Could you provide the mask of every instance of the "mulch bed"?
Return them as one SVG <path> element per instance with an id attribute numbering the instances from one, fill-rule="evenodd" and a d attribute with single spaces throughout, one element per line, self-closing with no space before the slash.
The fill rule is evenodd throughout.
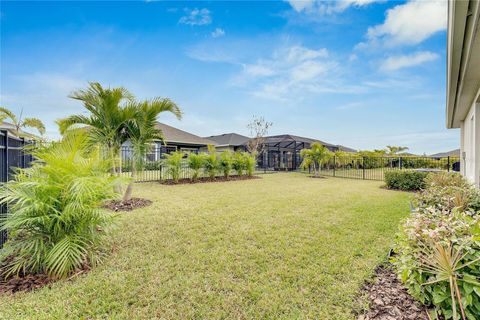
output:
<path id="1" fill-rule="evenodd" d="M 50 278 L 46 275 L 42 274 L 36 275 L 28 275 L 17 277 L 12 277 L 6 280 L 0 275 L 0 294 L 7 293 L 15 293 L 20 291 L 24 292 L 26 291 L 30 291 L 44 287 L 55 281 L 54 279 Z"/>
<path id="2" fill-rule="evenodd" d="M 261 177 L 257 176 L 230 176 L 227 180 L 226 178 L 222 176 L 223 177 L 217 177 L 213 178 L 207 177 L 202 177 L 198 178 L 195 182 L 188 178 L 180 179 L 179 179 L 178 183 L 176 183 L 172 180 L 171 179 L 167 180 L 163 180 L 159 182 L 162 184 L 167 185 L 169 185 L 190 184 L 201 183 L 224 182 L 235 181 L 248 180 L 257 179 L 261 179 Z"/>
<path id="3" fill-rule="evenodd" d="M 357 320 L 429 320 L 427 313 L 427 308 L 416 302 L 406 289 L 398 279 L 391 265 L 379 266 L 375 271 L 375 279 L 370 283 L 365 284 L 362 290 L 362 294 L 365 294 L 368 298 L 370 309 L 365 313 L 358 316 Z"/>
<path id="4" fill-rule="evenodd" d="M 123 211 L 131 211 L 135 209 L 144 207 L 148 206 L 152 204 L 152 201 L 147 199 L 139 198 L 132 198 L 131 200 L 124 202 L 121 200 L 115 200 L 107 202 L 103 207 L 111 210 L 116 212 Z"/>

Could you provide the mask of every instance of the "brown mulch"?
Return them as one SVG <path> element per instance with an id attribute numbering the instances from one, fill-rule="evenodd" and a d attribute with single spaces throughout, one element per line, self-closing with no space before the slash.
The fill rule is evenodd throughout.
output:
<path id="1" fill-rule="evenodd" d="M 224 182 L 235 181 L 248 180 L 257 179 L 261 179 L 261 177 L 257 176 L 230 176 L 227 180 L 226 178 L 222 176 L 223 177 L 217 177 L 213 178 L 207 177 L 201 177 L 194 181 L 188 178 L 181 179 L 176 183 L 172 180 L 171 179 L 167 180 L 163 180 L 159 182 L 162 184 L 167 185 L 169 185 L 190 184 L 201 183 Z"/>
<path id="2" fill-rule="evenodd" d="M 0 277 L 0 294 L 7 293 L 15 293 L 21 291 L 23 292 L 30 291 L 44 287 L 55 281 L 55 280 L 51 278 L 44 274 L 39 274 L 37 275 L 28 275 L 17 277 L 13 277 L 6 279 Z"/>
<path id="3" fill-rule="evenodd" d="M 121 200 L 115 200 L 107 202 L 103 207 L 111 210 L 116 212 L 123 211 L 131 211 L 135 209 L 144 207 L 148 206 L 152 204 L 152 201 L 147 199 L 139 198 L 132 198 L 131 200 L 124 202 Z"/>
<path id="4" fill-rule="evenodd" d="M 398 279 L 391 265 L 386 266 L 379 266 L 375 271 L 375 279 L 370 283 L 365 284 L 361 291 L 368 297 L 369 309 L 366 313 L 358 316 L 357 320 L 429 320 L 427 313 L 427 308 L 416 302 L 406 289 Z"/>

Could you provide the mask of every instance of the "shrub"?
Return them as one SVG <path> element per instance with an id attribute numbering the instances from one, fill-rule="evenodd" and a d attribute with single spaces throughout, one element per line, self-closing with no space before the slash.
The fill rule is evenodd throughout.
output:
<path id="1" fill-rule="evenodd" d="M 242 176 L 244 174 L 245 166 L 245 161 L 243 155 L 239 152 L 235 152 L 233 157 L 233 161 L 232 166 L 238 176 Z"/>
<path id="2" fill-rule="evenodd" d="M 437 172 L 439 173 L 429 174 L 425 180 L 426 185 L 429 187 L 452 187 L 469 188 L 470 185 L 463 176 L 457 173 L 449 172 Z"/>
<path id="3" fill-rule="evenodd" d="M 0 193 L 1 203 L 9 205 L 10 213 L 1 223 L 1 229 L 8 230 L 10 237 L 5 246 L 2 258 L 8 257 L 4 271 L 6 276 L 35 273 L 46 273 L 53 277 L 62 278 L 85 266 L 94 266 L 101 261 L 105 253 L 104 246 L 113 215 L 98 207 L 105 201 L 117 196 L 113 189 L 121 183 L 121 179 L 108 174 L 111 164 L 102 160 L 98 149 L 87 148 L 88 142 L 84 135 L 77 133 L 68 135 L 61 141 L 40 147 L 32 152 L 36 160 L 30 168 L 17 170 L 13 180 L 2 185 Z"/>
<path id="4" fill-rule="evenodd" d="M 402 190 L 407 191 L 411 191 L 423 189 L 425 186 L 425 179 L 428 174 L 427 172 L 422 172 L 409 170 L 399 171 L 394 170 L 392 171 L 386 171 L 384 175 L 385 182 L 388 188 Z"/>
<path id="5" fill-rule="evenodd" d="M 203 158 L 201 155 L 194 153 L 190 153 L 188 156 L 188 165 L 189 167 L 193 172 L 191 180 L 196 181 L 203 166 Z"/>
<path id="6" fill-rule="evenodd" d="M 180 151 L 176 151 L 169 154 L 165 154 L 164 157 L 163 163 L 167 168 L 167 172 L 172 179 L 177 184 L 180 176 L 180 171 L 182 166 L 182 162 L 184 155 L 184 153 Z"/>
<path id="7" fill-rule="evenodd" d="M 247 175 L 251 177 L 254 174 L 256 166 L 256 157 L 253 155 L 247 152 L 244 152 L 243 155 L 244 167 L 247 173 Z"/>
<path id="8" fill-rule="evenodd" d="M 222 171 L 225 178 L 228 179 L 230 175 L 232 169 L 233 161 L 233 155 L 231 151 L 230 150 L 226 150 L 220 154 L 219 167 Z"/>
<path id="9" fill-rule="evenodd" d="M 480 237 L 480 213 L 479 209 L 472 208 L 476 202 L 474 194 L 479 195 L 462 177 L 454 175 L 443 175 L 439 177 L 432 173 L 426 180 L 428 184 L 423 192 L 417 196 L 417 209 L 404 224 L 396 241 L 395 250 L 397 254 L 393 261 L 402 280 L 415 298 L 427 305 L 433 305 L 437 314 L 446 319 L 476 319 L 476 315 L 480 314 Z M 456 200 L 458 192 L 462 193 L 463 201 Z"/>
<path id="10" fill-rule="evenodd" d="M 204 153 L 202 156 L 203 158 L 203 162 L 205 171 L 206 171 L 211 179 L 215 178 L 216 174 L 217 171 L 219 167 L 219 163 L 215 149 L 215 147 L 209 144 L 208 149 L 208 153 Z"/>

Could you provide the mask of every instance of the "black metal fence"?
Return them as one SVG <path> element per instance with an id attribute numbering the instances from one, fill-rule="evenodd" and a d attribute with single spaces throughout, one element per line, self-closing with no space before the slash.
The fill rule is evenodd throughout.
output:
<path id="1" fill-rule="evenodd" d="M 26 152 L 24 147 L 31 144 L 31 142 L 22 138 L 18 138 L 8 133 L 8 131 L 0 130 L 0 182 L 6 182 L 10 179 L 15 168 L 24 168 L 29 167 L 33 159 L 31 155 Z M 4 218 L 8 213 L 8 207 L 5 205 L 0 205 L 0 218 Z M 1 249 L 7 238 L 7 233 L 4 231 L 0 231 L 0 247 Z"/>
<path id="2" fill-rule="evenodd" d="M 410 156 L 400 157 L 391 156 L 377 157 L 344 156 L 340 157 L 334 156 L 322 164 L 318 172 L 320 175 L 346 178 L 383 181 L 385 172 L 393 170 L 405 170 L 409 169 L 418 170 L 430 170 L 453 171 L 458 171 L 460 160 L 458 157 L 443 157 L 439 158 L 425 157 L 414 157 Z M 313 173 L 313 168 L 310 168 L 308 172 Z"/>

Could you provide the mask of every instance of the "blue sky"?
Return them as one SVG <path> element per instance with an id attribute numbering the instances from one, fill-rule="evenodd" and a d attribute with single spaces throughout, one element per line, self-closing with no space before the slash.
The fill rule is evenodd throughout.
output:
<path id="1" fill-rule="evenodd" d="M 246 126 L 254 114 L 262 116 L 274 123 L 270 134 L 292 133 L 359 149 L 382 148 L 388 144 L 409 146 L 412 152 L 427 154 L 457 148 L 459 144 L 458 131 L 445 129 L 446 34 L 446 1 L 385 1 L 365 0 L 309 1 L 234 1 L 182 2 L 178 1 L 30 2 L 0 2 L 1 43 L 1 76 L 0 105 L 45 120 L 50 138 L 58 136 L 54 120 L 83 110 L 80 103 L 67 97 L 73 90 L 85 87 L 88 81 L 97 81 L 106 86 L 125 86 L 139 98 L 168 97 L 177 102 L 185 113 L 181 122 L 168 115 L 160 117 L 161 121 L 202 136 L 231 132 L 249 134 Z"/>

